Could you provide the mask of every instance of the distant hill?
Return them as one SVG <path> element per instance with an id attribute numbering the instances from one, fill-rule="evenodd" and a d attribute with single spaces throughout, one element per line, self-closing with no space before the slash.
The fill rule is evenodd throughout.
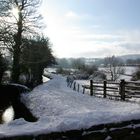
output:
<path id="1" fill-rule="evenodd" d="M 127 55 L 119 56 L 119 58 L 123 59 L 125 61 L 128 59 L 133 59 L 131 60 L 140 59 L 140 54 L 131 54 Z"/>
<path id="2" fill-rule="evenodd" d="M 57 59 L 58 64 L 62 66 L 63 67 L 69 67 L 72 60 L 77 59 L 81 59 L 82 61 L 86 61 L 84 62 L 89 65 L 93 65 L 94 64 L 99 66 L 104 64 L 104 58 L 87 58 L 84 57 L 80 58 L 63 58 Z M 129 59 L 136 61 L 134 60 L 139 59 L 140 59 L 140 54 L 130 54 L 126 55 L 118 56 L 115 57 L 119 58 L 124 62 L 125 62 Z"/>

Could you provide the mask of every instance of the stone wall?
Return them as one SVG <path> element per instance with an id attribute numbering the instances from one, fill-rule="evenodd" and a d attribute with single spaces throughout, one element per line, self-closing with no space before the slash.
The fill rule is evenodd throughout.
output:
<path id="1" fill-rule="evenodd" d="M 100 125 L 94 126 L 88 129 L 82 130 L 74 130 L 63 132 L 59 132 L 48 134 L 41 134 L 37 136 L 31 135 L 17 136 L 13 137 L 5 138 L 3 140 L 7 139 L 8 140 L 140 140 L 140 120 L 130 120 L 132 121 L 128 121 L 117 123 L 102 124 Z"/>

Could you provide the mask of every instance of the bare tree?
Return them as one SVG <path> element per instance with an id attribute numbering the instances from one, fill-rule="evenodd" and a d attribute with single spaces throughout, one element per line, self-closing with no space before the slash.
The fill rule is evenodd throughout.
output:
<path id="1" fill-rule="evenodd" d="M 40 27 L 37 25 L 42 25 L 39 23 L 41 17 L 38 13 L 38 11 L 37 11 L 40 4 L 40 0 L 1 0 L 0 3 L 0 31 L 1 31 L 0 35 L 0 39 L 1 45 L 3 45 L 9 48 L 13 55 L 13 61 L 12 76 L 12 80 L 13 82 L 17 82 L 19 81 L 20 69 L 20 60 L 22 49 L 24 45 L 22 40 L 26 34 L 26 38 L 29 34 L 35 33 L 35 28 Z"/>
<path id="2" fill-rule="evenodd" d="M 114 56 L 110 57 L 106 57 L 105 60 L 104 58 L 105 64 L 107 68 L 106 72 L 110 73 L 111 77 L 111 80 L 114 81 L 115 81 L 119 78 L 121 74 L 124 74 L 125 70 L 124 66 L 123 68 L 122 65 L 121 61 Z"/>

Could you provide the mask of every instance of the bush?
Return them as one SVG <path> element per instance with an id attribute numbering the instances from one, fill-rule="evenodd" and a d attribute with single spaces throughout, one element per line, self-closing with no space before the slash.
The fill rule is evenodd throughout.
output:
<path id="1" fill-rule="evenodd" d="M 74 75 L 76 80 L 88 80 L 89 76 L 89 74 L 85 73 L 79 73 Z"/>
<path id="2" fill-rule="evenodd" d="M 106 80 L 106 76 L 103 72 L 97 71 L 95 72 L 93 73 L 95 74 L 93 74 L 88 78 L 96 81 L 101 81 Z"/>
<path id="3" fill-rule="evenodd" d="M 135 81 L 140 80 L 140 66 L 134 74 L 133 72 L 132 79 L 130 80 Z"/>
<path id="4" fill-rule="evenodd" d="M 69 70 L 61 68 L 63 67 L 58 67 L 60 68 L 57 68 L 56 73 L 61 74 L 68 75 L 72 72 Z"/>
<path id="5" fill-rule="evenodd" d="M 91 66 L 86 66 L 85 72 L 90 75 L 91 75 L 95 72 L 99 70 L 98 69 L 97 66 L 93 65 Z"/>

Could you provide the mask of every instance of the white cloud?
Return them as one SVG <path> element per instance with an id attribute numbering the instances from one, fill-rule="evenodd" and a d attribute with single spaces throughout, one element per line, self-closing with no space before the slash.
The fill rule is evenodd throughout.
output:
<path id="1" fill-rule="evenodd" d="M 94 18 L 90 15 L 88 14 L 83 13 L 85 14 L 81 14 L 80 12 L 80 14 L 73 11 L 68 11 L 65 15 L 66 19 L 73 20 L 86 20 Z"/>
<path id="2" fill-rule="evenodd" d="M 78 38 L 90 40 L 104 41 L 108 41 L 119 40 L 121 39 L 121 36 L 120 35 L 108 34 L 102 34 L 90 33 L 88 34 L 82 34 L 77 36 Z"/>
<path id="3" fill-rule="evenodd" d="M 87 19 L 90 19 L 91 17 L 90 15 L 82 14 L 77 14 L 76 12 L 70 11 L 65 14 L 60 15 L 56 12 L 51 11 L 51 7 L 44 16 L 47 24 L 47 29 L 43 32 L 48 36 L 49 36 L 51 41 L 53 45 L 53 49 L 54 53 L 57 57 L 103 57 L 111 55 L 120 55 L 134 53 L 140 53 L 139 51 L 140 41 L 140 31 L 136 30 L 126 31 L 113 31 L 109 33 L 104 32 L 103 28 L 99 25 L 91 23 L 91 26 L 89 23 L 89 26 L 85 27 L 82 26 L 79 21 Z M 77 23 L 77 18 L 79 20 Z M 76 22 L 73 22 L 74 19 Z"/>
<path id="4" fill-rule="evenodd" d="M 69 12 L 65 14 L 65 17 L 72 19 L 76 19 L 81 17 L 80 16 L 74 12 L 73 11 L 69 11 Z"/>
<path id="5" fill-rule="evenodd" d="M 99 25 L 91 25 L 90 28 L 93 29 L 98 29 L 102 27 Z"/>
<path id="6" fill-rule="evenodd" d="M 139 43 L 140 45 L 140 30 L 131 30 L 127 31 L 119 31 L 119 35 L 120 33 L 123 37 L 123 41 L 126 43 L 130 43 L 134 44 L 132 43 L 136 44 Z"/>
<path id="7" fill-rule="evenodd" d="M 114 55 L 122 55 L 127 54 L 140 53 L 139 50 L 140 42 L 138 46 L 139 39 L 138 41 L 137 39 L 137 35 L 135 39 L 135 37 L 128 34 L 127 35 L 122 33 L 120 34 L 104 34 L 96 34 L 95 32 L 92 34 L 84 31 L 80 28 L 73 27 L 72 29 L 70 28 L 71 29 L 64 27 L 59 27 L 59 29 L 55 30 L 54 31 L 51 38 L 54 45 L 54 50 L 56 53 L 58 57 L 102 57 Z"/>

